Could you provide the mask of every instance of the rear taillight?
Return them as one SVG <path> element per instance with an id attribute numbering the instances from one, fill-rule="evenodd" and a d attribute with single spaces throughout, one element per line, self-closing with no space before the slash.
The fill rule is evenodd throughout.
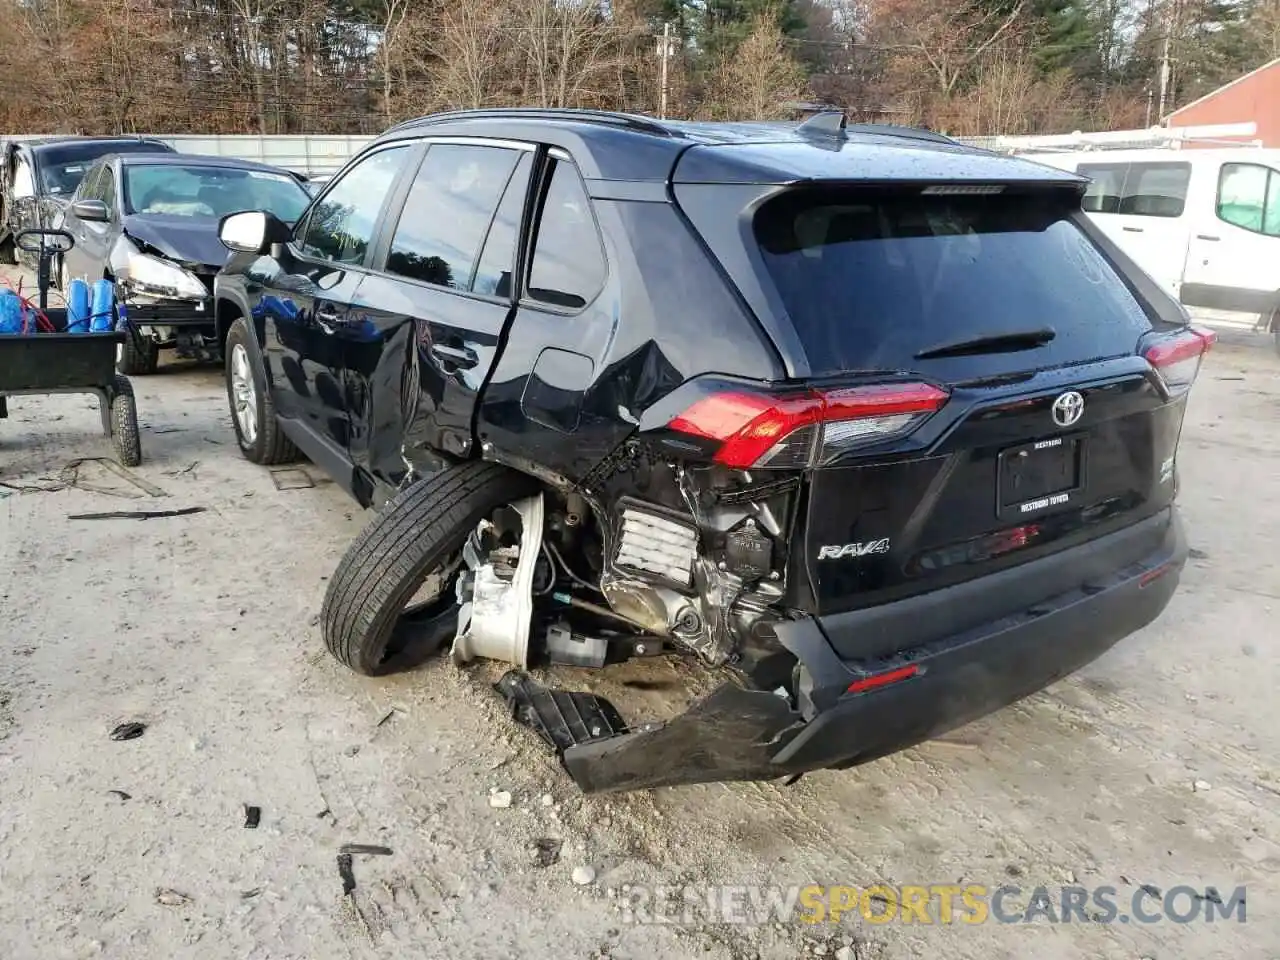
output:
<path id="1" fill-rule="evenodd" d="M 777 396 L 744 392 L 721 392 L 703 398 L 667 424 L 674 431 L 719 442 L 714 461 L 738 469 L 753 467 L 801 467 L 824 461 L 852 447 L 897 437 L 911 432 L 947 401 L 947 392 L 926 383 L 873 385 Z"/>
<path id="2" fill-rule="evenodd" d="M 1189 388 L 1197 376 L 1203 356 L 1217 339 L 1217 335 L 1210 330 L 1189 326 L 1185 330 L 1156 342 L 1145 350 L 1144 356 L 1159 373 L 1171 392 L 1177 393 Z"/>

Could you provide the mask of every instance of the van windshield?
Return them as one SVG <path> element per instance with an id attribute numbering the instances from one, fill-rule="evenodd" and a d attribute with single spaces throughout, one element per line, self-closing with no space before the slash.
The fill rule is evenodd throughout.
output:
<path id="1" fill-rule="evenodd" d="M 753 225 L 765 264 L 816 373 L 912 369 L 917 354 L 942 344 L 968 338 L 993 337 L 1047 327 L 1055 332 L 1051 341 L 1029 352 L 1028 365 L 1041 367 L 1132 352 L 1138 336 L 1151 327 L 1146 313 L 1114 269 L 1073 221 L 1069 204 L 1049 197 L 888 193 L 851 189 L 789 192 L 760 208 Z"/>

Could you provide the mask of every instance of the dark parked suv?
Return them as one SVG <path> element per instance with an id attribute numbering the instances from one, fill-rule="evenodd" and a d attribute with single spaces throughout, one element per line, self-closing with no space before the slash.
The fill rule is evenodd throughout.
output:
<path id="1" fill-rule="evenodd" d="M 1159 615 L 1175 591 L 1187 550 L 1176 510 L 1176 451 L 1188 393 L 1212 339 L 1079 212 L 1085 182 L 1072 174 L 962 146 L 928 131 L 847 125 L 835 114 L 797 125 L 679 123 L 588 111 L 500 110 L 431 116 L 390 129 L 328 184 L 293 230 L 261 211 L 226 217 L 220 235 L 234 253 L 216 281 L 217 319 L 226 336 L 228 394 L 243 454 L 261 464 L 307 455 L 376 513 L 330 582 L 321 623 L 330 651 L 362 674 L 400 670 L 447 644 L 457 662 L 483 657 L 515 664 L 497 685 L 519 721 L 537 729 L 586 791 L 778 776 L 863 763 L 988 713 L 1070 673 Z M 625 719 L 606 699 L 542 686 L 522 670 L 536 664 L 591 666 L 681 650 L 701 657 L 724 681 L 680 716 Z"/>

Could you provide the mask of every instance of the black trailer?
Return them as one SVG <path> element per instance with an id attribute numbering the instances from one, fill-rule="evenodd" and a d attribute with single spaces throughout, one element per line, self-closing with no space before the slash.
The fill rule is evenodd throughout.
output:
<path id="1" fill-rule="evenodd" d="M 98 398 L 104 433 L 111 439 L 121 465 L 136 466 L 142 462 L 135 396 L 129 379 L 115 372 L 117 354 L 127 335 L 124 331 L 67 333 L 67 309 L 49 307 L 47 301 L 52 259 L 68 249 L 74 241 L 64 230 L 30 229 L 16 234 L 15 241 L 20 250 L 37 255 L 39 266 L 39 308 L 52 330 L 45 332 L 21 334 L 0 334 L 0 420 L 8 416 L 7 398 L 17 396 L 51 394 L 92 394 Z"/>

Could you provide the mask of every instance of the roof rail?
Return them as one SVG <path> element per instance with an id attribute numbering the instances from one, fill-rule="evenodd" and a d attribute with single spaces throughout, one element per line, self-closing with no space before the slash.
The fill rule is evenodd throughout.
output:
<path id="1" fill-rule="evenodd" d="M 518 108 L 485 108 L 450 111 L 407 120 L 388 129 L 387 133 L 408 128 L 444 122 L 473 119 L 526 119 L 594 123 L 621 127 L 640 132 L 669 137 L 680 136 L 676 131 L 652 118 L 619 112 L 587 109 L 522 107 Z"/>
<path id="2" fill-rule="evenodd" d="M 1257 131 L 1256 122 L 1248 122 L 1182 127 L 1166 127 L 1158 126 L 1142 129 L 1021 136 L 993 136 L 964 138 L 965 142 L 998 152 L 1020 154 L 1161 148 L 1175 150 L 1187 143 L 1240 147 L 1261 147 L 1262 141 L 1254 138 Z"/>
<path id="3" fill-rule="evenodd" d="M 939 143 L 956 144 L 957 142 L 952 138 L 928 129 L 901 125 L 873 123 L 858 123 L 850 126 L 848 131 L 878 135 L 901 137 Z"/>

